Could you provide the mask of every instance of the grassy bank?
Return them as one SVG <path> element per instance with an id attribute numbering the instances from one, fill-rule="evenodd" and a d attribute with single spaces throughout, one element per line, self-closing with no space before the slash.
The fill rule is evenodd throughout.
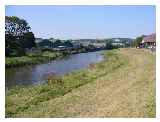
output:
<path id="1" fill-rule="evenodd" d="M 59 58 L 65 56 L 61 53 L 57 52 L 52 52 L 46 51 L 36 55 L 35 54 L 31 54 L 31 53 L 25 56 L 17 57 L 6 57 L 5 60 L 5 66 L 8 67 L 15 67 L 27 65 L 36 64 L 47 61 L 57 59 L 55 58 Z"/>
<path id="2" fill-rule="evenodd" d="M 119 117 L 155 117 L 155 68 L 155 55 L 153 55 L 147 51 L 143 50 L 129 49 L 122 49 L 120 50 L 116 50 L 108 51 L 104 52 L 105 60 L 102 62 L 95 64 L 91 64 L 88 69 L 70 73 L 62 77 L 49 77 L 47 83 L 35 86 L 17 87 L 6 92 L 6 117 Z M 140 55 L 142 59 L 135 59 L 139 57 Z M 135 61 L 137 60 L 137 64 Z"/>

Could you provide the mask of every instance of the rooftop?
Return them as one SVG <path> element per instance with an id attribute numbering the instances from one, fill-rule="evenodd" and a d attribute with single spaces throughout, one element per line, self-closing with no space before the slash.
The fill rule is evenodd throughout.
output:
<path id="1" fill-rule="evenodd" d="M 153 34 L 146 36 L 143 38 L 143 42 L 155 42 L 156 40 L 156 34 L 154 32 Z"/>

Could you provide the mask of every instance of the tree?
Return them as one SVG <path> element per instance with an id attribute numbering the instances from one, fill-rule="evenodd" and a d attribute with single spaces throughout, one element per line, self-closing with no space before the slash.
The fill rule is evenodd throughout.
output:
<path id="1" fill-rule="evenodd" d="M 31 29 L 27 22 L 23 19 L 17 18 L 19 17 L 11 16 L 6 16 L 5 19 L 5 42 L 7 43 L 5 43 L 6 56 L 21 56 L 25 54 L 25 48 L 30 48 L 35 46 L 35 41 L 34 34 L 29 30 Z"/>
<path id="2" fill-rule="evenodd" d="M 63 45 L 67 47 L 73 47 L 73 44 L 68 40 L 66 41 L 65 41 Z"/>
<path id="3" fill-rule="evenodd" d="M 138 47 L 142 41 L 144 37 L 144 35 L 143 35 L 139 37 L 138 37 L 133 41 L 132 46 Z"/>
<path id="4" fill-rule="evenodd" d="M 27 22 L 23 19 L 19 19 L 18 17 L 14 16 L 6 16 L 5 19 L 5 34 L 10 34 L 17 37 L 20 36 L 21 36 L 25 33 L 29 32 L 31 28 L 30 27 Z"/>
<path id="5" fill-rule="evenodd" d="M 106 49 L 113 49 L 112 40 L 107 40 L 106 43 Z"/>
<path id="6" fill-rule="evenodd" d="M 23 38 L 20 38 L 20 42 L 23 48 L 29 48 L 29 49 L 36 46 L 34 34 L 31 32 L 26 32 L 28 33 L 23 33 L 25 34 L 21 37 Z"/>
<path id="7" fill-rule="evenodd" d="M 47 39 L 45 39 L 37 44 L 41 47 L 51 47 L 49 48 L 53 47 L 53 42 L 52 42 Z"/>
<path id="8" fill-rule="evenodd" d="M 17 40 L 15 37 L 10 34 L 6 34 L 8 35 L 5 35 L 5 48 L 6 56 L 21 56 L 25 54 L 25 52 L 21 45 L 22 44 L 18 41 Z"/>
<path id="9" fill-rule="evenodd" d="M 62 46 L 64 44 L 60 41 L 62 40 L 57 40 L 53 43 L 54 47 Z"/>

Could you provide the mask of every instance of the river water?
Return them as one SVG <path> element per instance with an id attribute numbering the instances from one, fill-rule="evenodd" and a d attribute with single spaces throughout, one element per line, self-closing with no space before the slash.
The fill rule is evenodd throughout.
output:
<path id="1" fill-rule="evenodd" d="M 52 74 L 57 75 L 63 75 L 70 72 L 80 69 L 86 68 L 89 64 L 99 62 L 103 60 L 103 56 L 101 55 L 101 51 L 96 51 L 98 52 L 92 52 L 76 54 L 71 55 L 62 59 L 58 59 L 47 63 L 34 65 L 29 66 L 25 66 L 16 68 L 6 68 L 5 73 L 6 88 L 7 87 L 13 87 L 16 85 L 25 85 L 38 84 L 43 82 L 47 80 L 48 75 Z"/>

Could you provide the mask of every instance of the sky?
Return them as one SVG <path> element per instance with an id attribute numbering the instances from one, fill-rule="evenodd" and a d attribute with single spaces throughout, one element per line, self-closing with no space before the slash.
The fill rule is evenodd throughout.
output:
<path id="1" fill-rule="evenodd" d="M 24 19 L 30 24 L 31 30 L 35 35 L 36 38 L 48 38 L 71 39 L 84 39 L 88 38 L 92 39 L 99 38 L 111 38 L 115 37 L 116 38 L 120 37 L 135 38 L 142 35 L 142 34 L 147 35 L 153 33 L 155 33 L 156 29 L 156 10 L 155 6 L 148 5 L 128 6 L 123 6 L 117 5 L 111 6 L 99 5 L 95 6 L 91 5 L 92 6 L 84 5 L 75 5 L 71 6 L 65 5 L 53 5 L 49 6 L 45 5 L 36 5 L 38 6 L 32 5 L 24 5 L 26 6 L 18 5 L 7 5 L 5 11 L 6 16 L 16 16 L 20 18 Z"/>

